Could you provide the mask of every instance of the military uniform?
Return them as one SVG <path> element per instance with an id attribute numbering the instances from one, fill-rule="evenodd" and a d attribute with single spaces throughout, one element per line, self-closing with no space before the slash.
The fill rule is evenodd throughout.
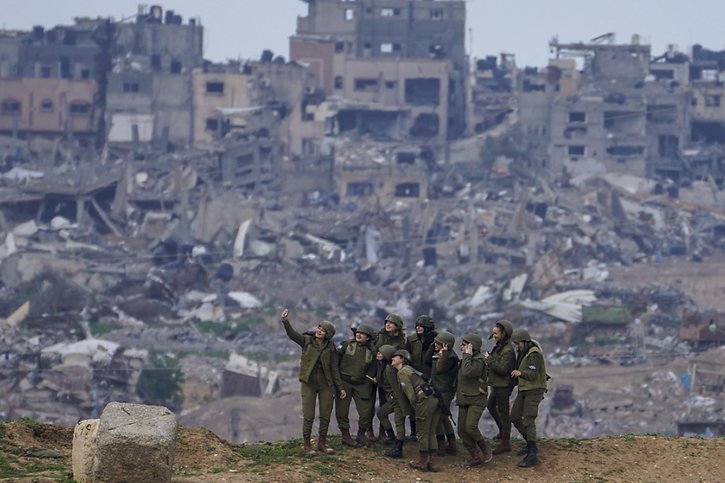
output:
<path id="1" fill-rule="evenodd" d="M 374 344 L 377 349 L 387 345 L 393 346 L 394 350 L 405 349 L 405 336 L 403 332 L 404 323 L 401 317 L 397 314 L 391 313 L 386 316 L 385 323 L 390 322 L 394 324 L 398 333 L 397 335 L 392 335 L 385 330 L 385 327 L 378 331 Z M 378 384 L 377 391 L 377 398 L 379 403 L 379 407 L 382 407 L 386 401 L 385 393 L 382 387 Z M 375 405 L 375 395 L 374 393 L 372 402 L 373 408 Z M 384 430 L 382 419 L 380 425 L 381 430 Z M 404 437 L 404 432 L 399 434 L 399 436 Z M 372 433 L 372 427 L 370 429 Z"/>
<path id="2" fill-rule="evenodd" d="M 375 358 L 376 351 L 371 341 L 361 344 L 353 340 L 343 342 L 338 354 L 340 361 L 339 368 L 343 386 L 347 394 L 346 399 L 336 398 L 335 403 L 337 424 L 342 433 L 350 430 L 349 411 L 352 400 L 354 400 L 359 416 L 357 443 L 367 444 L 364 434 L 366 430 L 372 423 L 374 407 L 374 385 L 368 377 L 375 378 L 377 368 Z"/>
<path id="3" fill-rule="evenodd" d="M 458 420 L 458 431 L 464 445 L 471 455 L 470 466 L 477 466 L 492 459 L 491 453 L 478 427 L 479 422 L 487 403 L 486 368 L 486 362 L 484 356 L 480 352 L 482 341 L 480 337 L 474 334 L 467 334 L 464 338 L 464 343 L 471 343 L 474 348 L 473 354 L 463 354 L 458 372 L 456 400 L 459 407 Z M 483 461 L 479 452 L 479 448 L 483 454 Z"/>
<path id="4" fill-rule="evenodd" d="M 418 437 L 417 435 L 419 453 L 427 460 L 427 465 L 430 465 L 430 457 L 436 449 L 435 429 L 441 414 L 437 399 L 431 390 L 426 395 L 426 388 L 427 384 L 424 378 L 410 366 L 406 365 L 399 369 L 397 374 L 401 389 L 406 397 L 414 408 L 417 423 Z"/>
<path id="5" fill-rule="evenodd" d="M 524 349 L 518 352 L 516 367 L 521 374 L 517 377 L 518 393 L 511 410 L 511 421 L 527 442 L 526 451 L 527 457 L 519 463 L 519 466 L 530 466 L 538 462 L 537 436 L 535 423 L 538 413 L 538 407 L 547 389 L 547 376 L 544 358 L 540 346 L 535 341 L 531 341 L 526 331 L 516 331 L 512 337 L 513 342 L 521 341 L 525 343 Z"/>
<path id="6" fill-rule="evenodd" d="M 282 322 L 288 337 L 302 348 L 300 363 L 299 378 L 301 385 L 301 393 L 303 412 L 303 436 L 306 448 L 308 448 L 315 415 L 316 401 L 319 397 L 319 434 L 323 446 L 328 431 L 333 404 L 334 395 L 344 388 L 340 377 L 337 352 L 331 340 L 335 332 L 335 327 L 330 323 L 325 321 L 319 324 L 326 332 L 326 338 L 320 345 L 314 336 L 300 334 L 291 325 L 288 319 L 283 318 Z"/>
<path id="7" fill-rule="evenodd" d="M 459 363 L 459 359 L 452 347 L 455 343 L 455 338 L 450 334 L 443 332 L 437 335 L 435 342 L 444 343 L 448 344 L 449 349 L 436 354 L 433 359 L 431 380 L 435 388 L 439 391 L 444 404 L 450 411 L 450 407 L 456 392 Z M 436 436 L 438 444 L 439 455 L 448 454 L 456 454 L 457 452 L 454 429 L 450 418 L 446 415 L 442 413 L 436 431 Z M 448 438 L 448 444 L 447 448 L 442 447 L 446 438 Z"/>
<path id="8" fill-rule="evenodd" d="M 432 359 L 434 351 L 434 341 L 437 334 L 433 320 L 427 316 L 419 316 L 416 321 L 416 328 L 420 326 L 424 328 L 423 334 L 414 333 L 407 337 L 405 348 L 411 355 L 411 364 L 413 368 L 423 373 L 429 378 L 432 370 Z"/>
<path id="9" fill-rule="evenodd" d="M 503 331 L 503 337 L 496 344 L 487 360 L 488 384 L 491 389 L 488 400 L 487 408 L 498 427 L 501 443 L 492 453 L 497 454 L 510 450 L 510 435 L 511 431 L 510 408 L 510 399 L 515 383 L 511 376 L 511 371 L 515 369 L 516 357 L 510 338 L 513 332 L 513 328 L 509 321 L 503 320 L 497 323 Z"/>
<path id="10" fill-rule="evenodd" d="M 394 444 L 394 448 L 384 454 L 386 456 L 397 458 L 401 458 L 403 442 L 405 435 L 405 417 L 412 413 L 409 401 L 404 395 L 401 389 L 397 375 L 397 371 L 389 364 L 391 354 L 394 352 L 392 346 L 384 346 L 379 349 L 382 352 L 389 348 L 389 354 L 385 355 L 386 360 L 379 366 L 378 379 L 379 386 L 384 393 L 384 397 L 378 410 L 377 415 L 385 431 Z M 393 433 L 393 426 L 388 417 L 391 413 L 394 414 L 395 431 Z"/>

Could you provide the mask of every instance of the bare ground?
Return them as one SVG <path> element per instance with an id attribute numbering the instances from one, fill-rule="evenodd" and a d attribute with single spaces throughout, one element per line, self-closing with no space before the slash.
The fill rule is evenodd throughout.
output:
<path id="1" fill-rule="evenodd" d="M 420 481 L 453 482 L 523 481 L 534 482 L 588 482 L 677 481 L 720 482 L 725 471 L 725 439 L 676 438 L 653 435 L 638 436 L 630 435 L 597 439 L 575 439 L 545 440 L 539 443 L 541 462 L 537 467 L 524 469 L 515 466 L 519 458 L 511 453 L 498 456 L 484 468 L 466 468 L 464 453 L 439 459 L 442 472 L 426 473 L 410 469 L 407 463 L 416 453 L 415 444 L 406 443 L 404 460 L 394 460 L 381 456 L 383 446 L 350 449 L 339 446 L 339 438 L 332 438 L 332 445 L 339 451 L 333 456 L 303 457 L 299 440 L 238 446 L 226 442 L 204 429 L 181 428 L 177 448 L 173 481 L 226 482 L 357 481 L 384 482 L 415 482 Z M 0 441 L 0 480 L 5 481 L 70 481 L 72 429 L 36 423 L 3 423 Z M 41 458 L 25 455 L 28 448 L 41 448 L 56 451 L 61 458 Z"/>

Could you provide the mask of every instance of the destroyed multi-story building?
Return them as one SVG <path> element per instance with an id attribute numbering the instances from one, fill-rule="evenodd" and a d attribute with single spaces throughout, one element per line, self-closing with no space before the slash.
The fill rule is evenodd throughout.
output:
<path id="1" fill-rule="evenodd" d="M 538 140 L 540 165 L 559 174 L 563 169 L 574 174 L 583 170 L 619 172 L 640 175 L 678 175 L 682 168 L 679 152 L 688 144 L 689 94 L 686 83 L 674 79 L 682 77 L 682 69 L 676 69 L 678 58 L 665 58 L 665 62 L 652 62 L 649 45 L 641 45 L 636 35 L 630 44 L 615 44 L 613 34 L 606 34 L 587 43 L 561 43 L 555 38 L 550 44 L 556 55 L 544 70 L 526 68 L 520 79 L 520 117 L 526 133 Z"/>
<path id="2" fill-rule="evenodd" d="M 335 98 L 335 102 L 327 106 L 334 121 L 333 132 L 347 132 L 370 135 L 378 139 L 398 140 L 410 137 L 418 140 L 439 143 L 461 135 L 465 128 L 465 90 L 467 71 L 467 58 L 465 54 L 465 3 L 461 1 L 407 0 L 342 2 L 335 0 L 304 0 L 308 5 L 308 16 L 298 18 L 296 34 L 290 38 L 290 58 L 306 63 L 315 72 L 326 95 Z"/>
<path id="3" fill-rule="evenodd" d="M 117 34 L 114 42 L 117 52 L 108 52 L 113 55 L 112 71 L 108 77 L 106 117 L 110 128 L 110 139 L 117 142 L 129 142 L 135 139 L 145 141 L 153 140 L 189 145 L 193 138 L 192 70 L 203 64 L 203 27 L 198 19 L 191 17 L 185 25 L 183 18 L 172 10 L 165 11 L 159 6 L 146 7 L 140 6 L 137 15 L 128 22 L 115 23 Z"/>
<path id="4" fill-rule="evenodd" d="M 154 139 L 186 144 L 192 139 L 191 69 L 202 65 L 203 29 L 197 19 L 190 19 L 188 24 L 182 24 L 182 17 L 171 10 L 164 12 L 160 6 L 140 6 L 137 15 L 116 23 L 102 18 L 76 18 L 74 24 L 46 29 L 36 25 L 31 32 L 4 32 L 0 37 L 0 76 L 9 79 L 34 78 L 33 83 L 19 82 L 5 84 L 2 93 L 3 117 L 16 119 L 3 119 L 0 130 L 24 134 L 55 134 L 70 130 L 75 134 L 89 134 L 97 128 L 108 129 L 108 138 L 114 142 L 147 141 Z M 36 120 L 52 112 L 59 113 L 53 126 Z M 84 115 L 91 120 L 90 128 L 85 122 L 78 126 L 77 118 Z M 92 86 L 92 96 L 87 95 L 87 86 L 79 96 L 79 85 Z M 69 80 L 61 84 L 58 79 Z"/>

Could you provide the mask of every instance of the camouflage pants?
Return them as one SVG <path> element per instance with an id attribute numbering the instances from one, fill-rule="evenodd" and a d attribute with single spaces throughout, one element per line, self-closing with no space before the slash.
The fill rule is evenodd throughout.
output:
<path id="1" fill-rule="evenodd" d="M 317 401 L 319 398 L 319 435 L 326 435 L 328 431 L 333 406 L 334 392 L 333 388 L 329 386 L 322 371 L 313 371 L 307 383 L 301 381 L 301 392 L 303 416 L 303 436 L 307 436 L 311 435 L 315 414 L 315 410 Z"/>
<path id="2" fill-rule="evenodd" d="M 513 390 L 513 386 L 507 387 L 492 387 L 490 393 L 487 404 L 487 408 L 495 422 L 503 440 L 509 440 L 511 431 L 510 406 L 510 397 Z"/>
<path id="3" fill-rule="evenodd" d="M 511 420 L 515 427 L 526 440 L 530 442 L 536 442 L 537 438 L 535 421 L 538 414 L 538 407 L 544 396 L 545 389 L 531 389 L 533 390 L 522 391 L 518 393 L 511 410 Z"/>

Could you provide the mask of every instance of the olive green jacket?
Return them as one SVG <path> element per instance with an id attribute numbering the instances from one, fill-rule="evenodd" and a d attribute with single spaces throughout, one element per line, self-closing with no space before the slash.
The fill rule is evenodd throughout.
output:
<path id="1" fill-rule="evenodd" d="M 418 407 L 425 402 L 428 397 L 435 397 L 431 395 L 427 397 L 423 392 L 422 387 L 426 382 L 423 377 L 416 373 L 414 369 L 408 365 L 404 365 L 401 369 L 397 371 L 397 375 L 401 390 L 407 399 L 416 410 L 416 415 L 419 415 Z"/>
<path id="2" fill-rule="evenodd" d="M 547 378 L 544 358 L 540 348 L 535 342 L 531 342 L 528 348 L 521 352 L 517 360 L 517 366 L 521 374 L 518 378 L 518 389 L 520 392 L 534 389 L 542 389 L 546 390 L 547 386 L 546 381 Z"/>
<path id="3" fill-rule="evenodd" d="M 432 341 L 428 347 L 424 349 L 423 341 L 419 335 L 416 333 L 407 337 L 405 347 L 411 355 L 411 365 L 417 370 L 429 376 L 431 375 L 432 367 L 432 358 L 434 351 L 434 345 Z"/>
<path id="4" fill-rule="evenodd" d="M 456 399 L 459 406 L 478 405 L 485 405 L 487 396 L 486 379 L 486 362 L 482 353 L 478 352 L 474 354 L 463 354 L 458 372 L 457 389 Z"/>
<path id="5" fill-rule="evenodd" d="M 487 377 L 489 386 L 499 388 L 504 388 L 515 385 L 515 380 L 511 377 L 511 373 L 516 367 L 516 354 L 510 342 L 510 337 L 506 337 L 497 343 L 486 362 L 488 372 Z"/>
<path id="6" fill-rule="evenodd" d="M 353 340 L 346 340 L 342 345 L 338 352 L 340 362 L 339 366 L 341 378 L 347 382 L 355 385 L 362 384 L 368 385 L 371 393 L 373 389 L 373 384 L 366 376 L 374 378 L 377 370 L 375 357 L 376 351 L 371 342 L 364 344 L 360 344 Z"/>
<path id="7" fill-rule="evenodd" d="M 340 377 L 337 352 L 331 340 L 325 340 L 322 345 L 318 345 L 314 336 L 300 334 L 293 328 L 288 320 L 283 320 L 283 325 L 289 338 L 296 343 L 302 348 L 299 377 L 300 382 L 307 383 L 315 367 L 319 361 L 323 370 L 324 375 L 328 385 L 334 389 L 337 394 L 342 388 L 342 382 Z"/>
<path id="8" fill-rule="evenodd" d="M 378 332 L 375 342 L 375 347 L 379 348 L 386 344 L 393 346 L 396 350 L 405 348 L 405 337 L 402 332 L 397 336 L 392 336 L 383 329 Z"/>
<path id="9" fill-rule="evenodd" d="M 456 391 L 457 381 L 459 366 L 459 360 L 457 354 L 451 350 L 446 350 L 439 353 L 437 357 L 433 359 L 432 374 L 432 382 L 435 388 L 442 393 L 451 393 Z"/>

